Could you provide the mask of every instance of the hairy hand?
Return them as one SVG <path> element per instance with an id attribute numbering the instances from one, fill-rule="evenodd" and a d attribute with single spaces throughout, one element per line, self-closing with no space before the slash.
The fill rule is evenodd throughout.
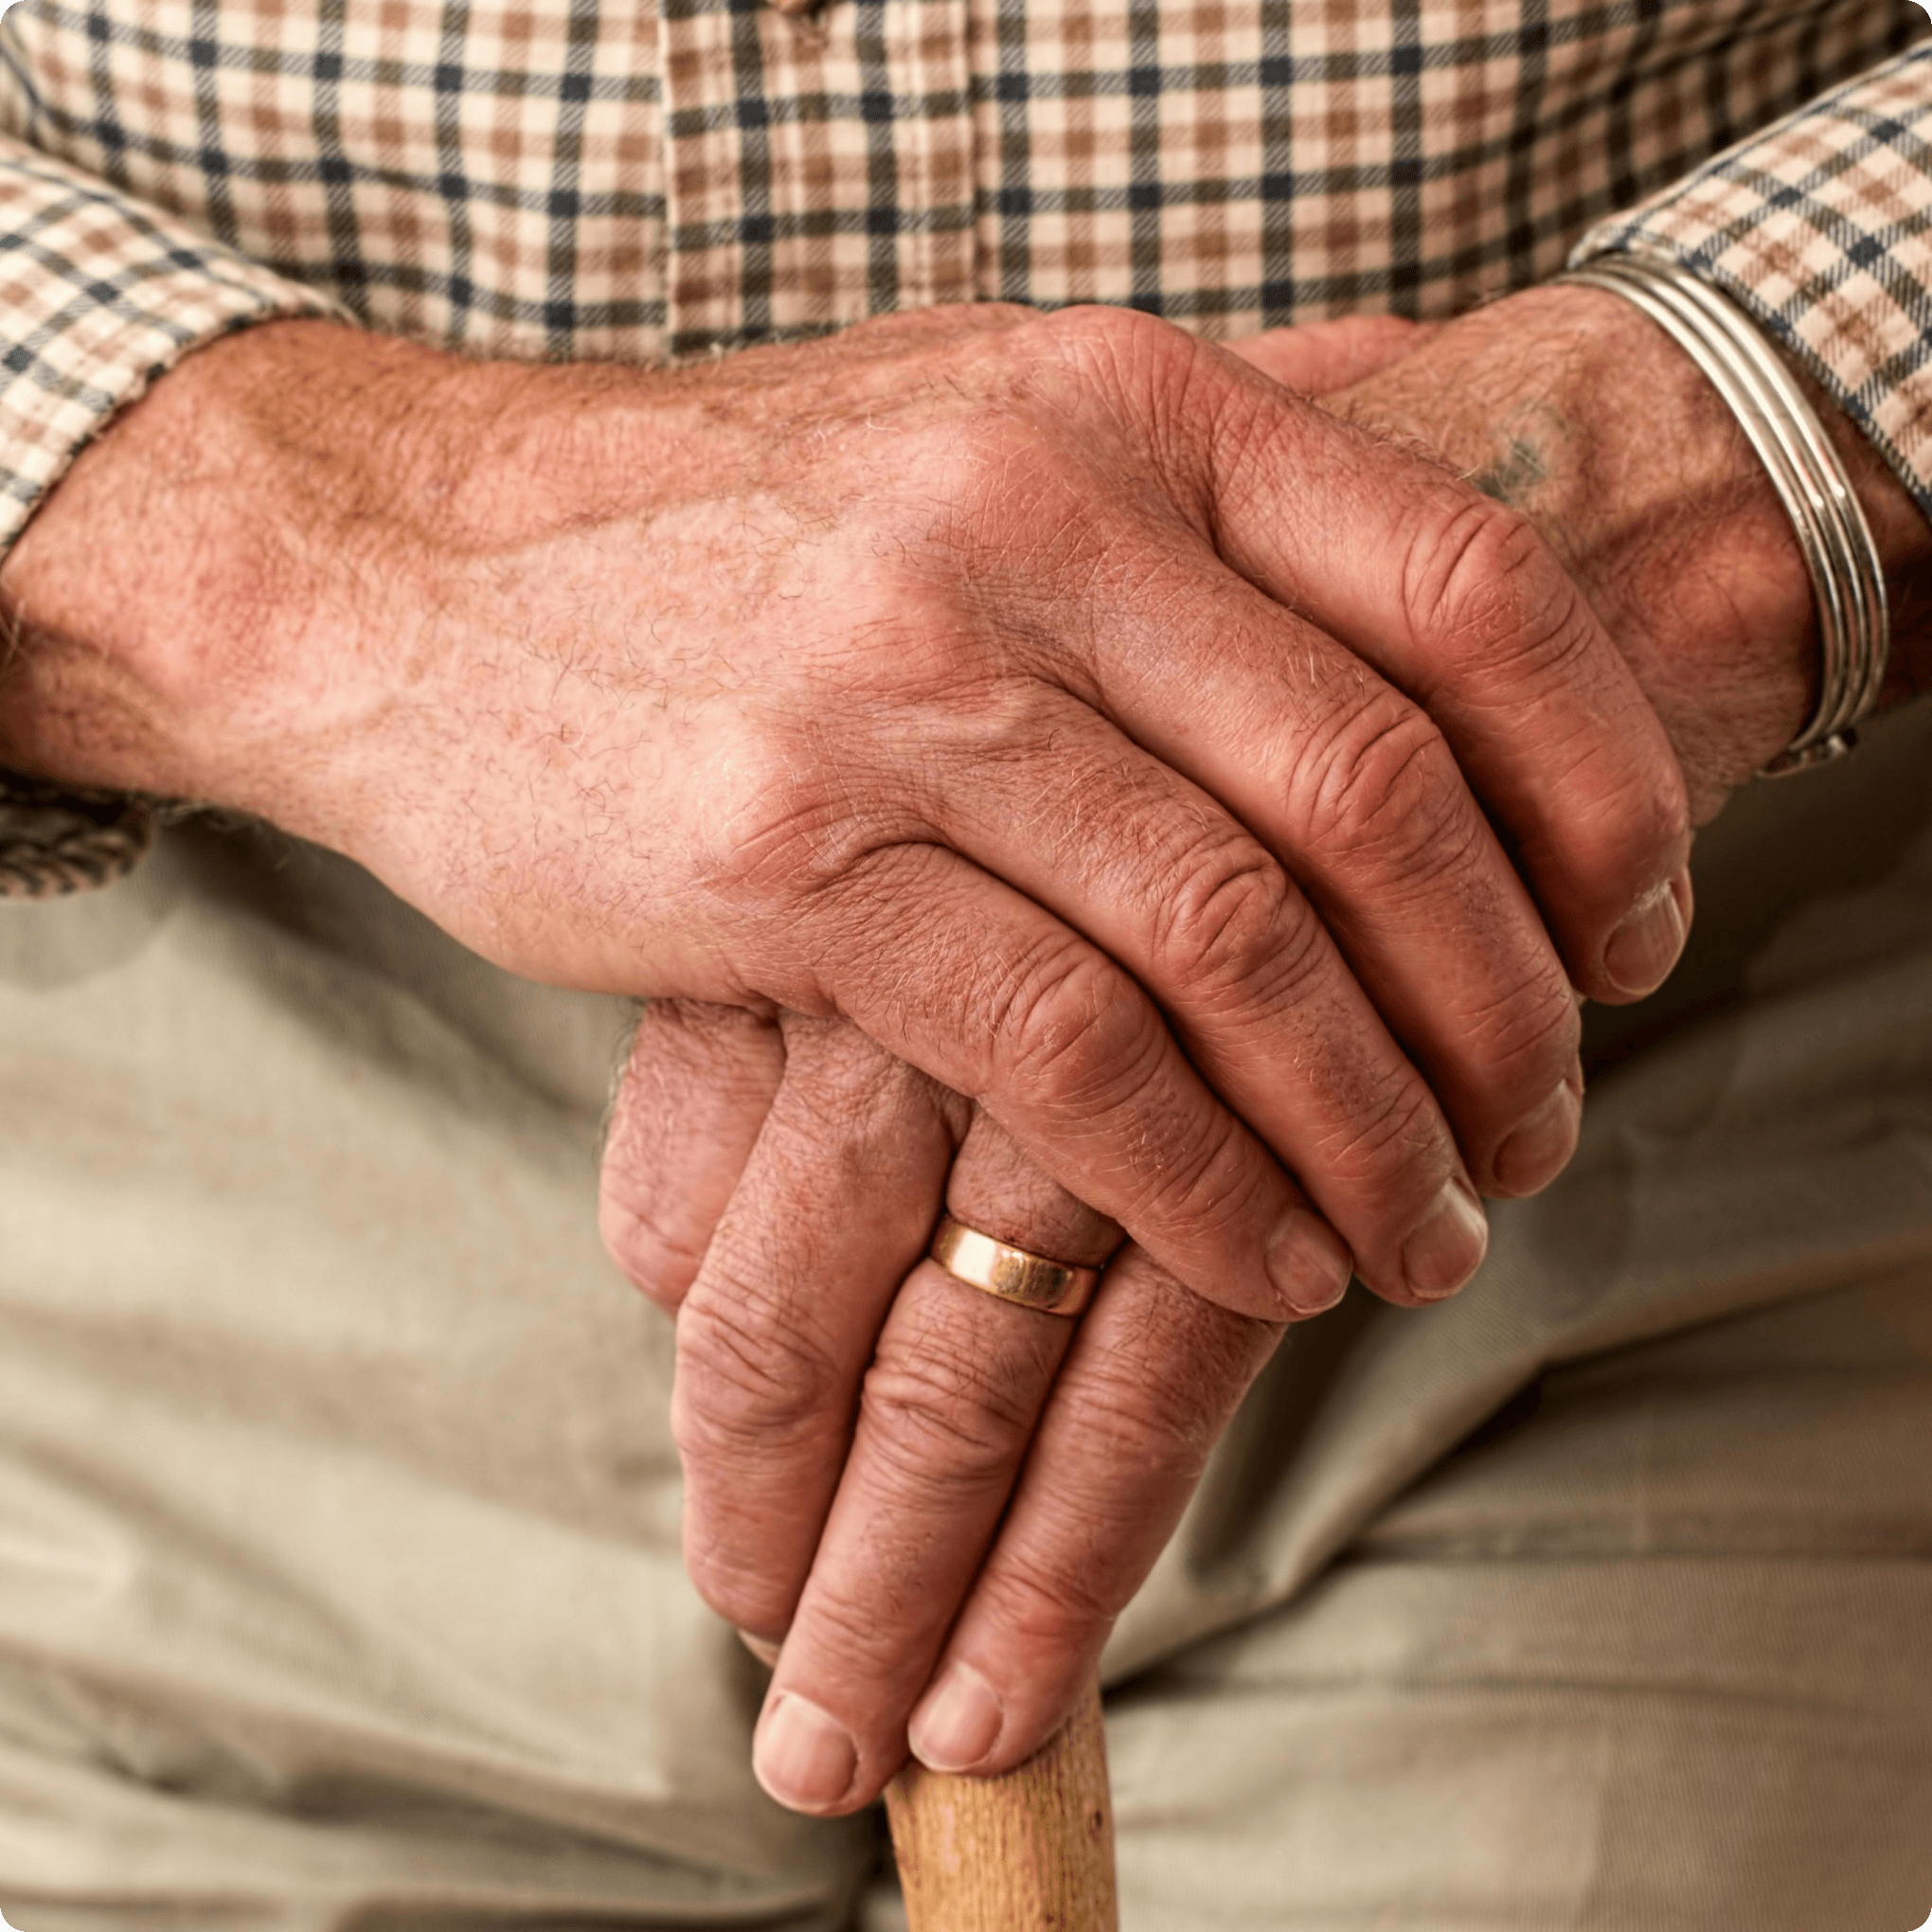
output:
<path id="1" fill-rule="evenodd" d="M 1369 428 L 1416 442 L 1489 495 L 1529 514 L 1587 596 L 1664 723 L 1682 769 L 1694 822 L 1702 824 L 1795 736 L 1816 701 L 1818 644 L 1812 589 L 1785 511 L 1726 405 L 1687 357 L 1631 305 L 1600 291 L 1561 286 L 1527 292 L 1426 333 L 1408 353 L 1325 402 Z M 1923 684 L 1927 637 L 1922 564 L 1932 538 L 1922 513 L 1864 437 L 1815 389 L 1812 397 L 1848 463 L 1887 566 L 1894 602 L 1893 701 Z M 1253 365 L 1292 382 L 1299 363 L 1294 331 L 1282 330 L 1235 347 Z M 1427 687 L 1408 689 L 1426 707 Z"/>
<path id="2" fill-rule="evenodd" d="M 910 1739 L 929 1763 L 993 1771 L 1020 1761 L 1047 1735 L 1176 1520 L 1212 1441 L 1280 1332 L 1194 1299 L 1134 1247 L 1121 1251 L 1080 1329 L 1002 1307 L 917 1263 L 940 1201 L 969 1225 L 1071 1261 L 1104 1258 L 1115 1232 L 1047 1182 L 982 1118 L 847 1028 L 665 1004 L 646 1013 L 614 1123 L 603 1190 L 606 1238 L 637 1284 L 705 1334 L 714 1307 L 760 1310 L 760 1344 L 734 1366 L 756 1382 L 721 1404 L 707 1349 L 687 1355 L 678 1399 L 689 1476 L 688 1552 L 700 1587 L 778 1659 L 760 1742 L 760 1771 L 788 1800 L 839 1810 L 867 1798 Z M 1238 350 L 1297 388 L 1360 384 L 1340 404 L 1538 514 L 1668 720 L 1701 816 L 1788 739 L 1806 708 L 1815 650 L 1809 587 L 1776 499 L 1716 400 L 1673 348 L 1621 305 L 1587 292 L 1547 291 L 1433 331 L 1383 321 L 1279 331 Z M 1916 510 L 1852 438 L 1848 444 L 1908 615 L 1925 533 Z M 1917 675 L 1919 628 L 1909 614 L 1901 635 L 1902 684 Z M 835 1354 L 821 1348 L 827 1300 L 851 1318 Z"/>
<path id="3" fill-rule="evenodd" d="M 85 455 L 10 559 L 3 584 L 24 642 L 3 749 L 59 775 L 175 790 L 255 812 L 355 856 L 459 938 L 511 968 L 554 982 L 846 1017 L 898 1057 L 982 1105 L 1046 1171 L 1197 1293 L 1272 1320 L 1332 1299 L 1349 1272 L 1407 1301 L 1453 1291 L 1483 1250 L 1477 1190 L 1536 1186 L 1566 1153 L 1579 1078 L 1571 991 L 1639 993 L 1669 961 L 1626 939 L 1680 877 L 1688 831 L 1674 760 L 1637 684 L 1531 525 L 1412 452 L 1329 415 L 1229 356 L 1143 315 L 940 311 L 673 374 L 480 365 L 317 322 L 273 324 L 197 353 Z M 1541 916 L 1464 777 L 1506 824 Z"/>

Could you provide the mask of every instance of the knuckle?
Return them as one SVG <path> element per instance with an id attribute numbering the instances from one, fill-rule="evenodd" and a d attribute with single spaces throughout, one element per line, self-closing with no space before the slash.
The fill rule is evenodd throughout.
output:
<path id="1" fill-rule="evenodd" d="M 1030 1430 L 1043 1383 L 1030 1356 L 971 1345 L 968 1337 L 949 1335 L 943 1328 L 922 1328 L 915 1336 L 885 1339 L 864 1383 L 860 1404 L 861 1426 L 870 1454 L 876 1455 L 899 1491 L 913 1485 L 931 1497 L 975 1494 L 1010 1473 Z"/>
<path id="2" fill-rule="evenodd" d="M 1216 1432 L 1216 1418 L 1206 1409 L 1198 1377 L 1183 1374 L 1135 1378 L 1121 1372 L 1097 1376 L 1092 1389 L 1067 1404 L 1066 1422 L 1079 1424 L 1083 1450 L 1105 1464 L 1110 1483 L 1124 1478 L 1136 1488 L 1169 1477 L 1192 1476 L 1203 1466 Z"/>
<path id="3" fill-rule="evenodd" d="M 778 1019 L 753 1006 L 717 1006 L 692 1000 L 652 998 L 639 1012 L 628 1057 L 611 1098 L 605 1155 L 606 1174 L 635 1192 L 653 1184 L 667 1154 L 686 1140 L 693 1093 L 717 1096 L 714 1112 L 760 1121 L 782 1075 L 783 1050 Z"/>
<path id="4" fill-rule="evenodd" d="M 637 1206 L 619 1200 L 607 1183 L 601 1193 L 599 1209 L 599 1235 L 609 1256 L 636 1289 L 666 1313 L 674 1315 L 701 1269 L 705 1250 L 688 1239 L 684 1231 L 659 1218 L 653 1206 Z"/>
<path id="5" fill-rule="evenodd" d="M 921 773 L 925 742 L 878 754 L 878 736 L 899 713 L 904 689 L 884 690 L 860 661 L 868 656 L 889 663 L 900 687 L 924 690 L 957 688 L 958 667 L 939 640 L 946 627 L 886 626 L 887 635 L 855 623 L 842 638 L 845 711 L 831 724 L 753 714 L 738 721 L 729 756 L 703 789 L 703 809 L 686 821 L 696 889 L 742 913 L 768 918 L 776 906 L 844 916 L 843 896 L 870 891 L 869 869 L 883 857 L 930 845 L 935 837 Z M 870 639 L 869 653 L 856 648 L 861 631 Z"/>
<path id="6" fill-rule="evenodd" d="M 684 1537 L 684 1561 L 687 1573 L 702 1600 L 718 1617 L 756 1636 L 781 1638 L 796 1611 L 801 1580 L 776 1571 L 768 1540 L 760 1538 L 756 1551 L 743 1547 L 726 1531 L 714 1532 L 710 1527 L 713 1513 L 723 1514 L 729 1530 L 742 1533 L 744 1525 L 736 1512 L 715 1512 L 694 1506 L 687 1506 Z"/>
<path id="7" fill-rule="evenodd" d="M 1560 969 L 1552 969 L 1506 989 L 1471 1007 L 1464 1017 L 1465 1030 L 1476 1060 L 1491 1070 L 1494 1082 L 1503 1088 L 1547 1086 L 1568 1072 L 1582 1046 L 1582 1018 Z"/>
<path id="8" fill-rule="evenodd" d="M 919 1634 L 926 1629 L 933 1616 L 929 1575 L 918 1565 L 890 1550 L 858 1573 L 826 1580 L 822 1570 L 814 1577 L 787 1642 L 809 1657 L 836 1659 L 840 1681 L 852 1687 L 891 1682 L 902 1673 Z"/>
<path id="9" fill-rule="evenodd" d="M 1178 1133 L 1147 1189 L 1147 1214 L 1186 1241 L 1210 1243 L 1229 1226 L 1250 1225 L 1254 1193 L 1261 1182 L 1261 1171 L 1244 1157 L 1243 1133 L 1231 1115 L 1218 1109 L 1202 1129 L 1187 1138 Z"/>
<path id="10" fill-rule="evenodd" d="M 1223 372 L 1225 358 L 1172 323 L 1141 310 L 1106 306 L 1076 306 L 1043 319 L 1042 330 L 1074 377 L 1082 406 L 1096 394 L 1105 398 L 1143 467 L 1150 459 L 1174 508 L 1191 506 L 1193 522 L 1207 524 L 1207 452 L 1225 435 L 1239 434 L 1240 422 L 1227 420 L 1230 387 Z M 1091 431 L 1091 408 L 1082 406 L 1082 429 Z"/>
<path id="11" fill-rule="evenodd" d="M 1151 940 L 1160 980 L 1185 992 L 1190 1008 L 1232 992 L 1250 997 L 1261 986 L 1277 993 L 1299 985 L 1319 957 L 1313 913 L 1281 869 L 1258 843 L 1244 837 L 1217 839 L 1184 858 L 1161 897 Z"/>
<path id="12" fill-rule="evenodd" d="M 1338 715 L 1331 731 L 1310 744 L 1298 776 L 1301 814 L 1312 846 L 1374 863 L 1386 874 L 1424 881 L 1467 859 L 1479 833 L 1476 816 L 1447 742 L 1430 717 L 1399 693 L 1386 688 L 1369 690 L 1359 704 Z"/>
<path id="13" fill-rule="evenodd" d="M 1333 1182 L 1351 1192 L 1388 1201 L 1411 1192 L 1419 1174 L 1426 1176 L 1431 1190 L 1439 1183 L 1445 1161 L 1456 1158 L 1432 1097 L 1417 1077 L 1409 1076 L 1352 1110 L 1346 1123 L 1328 1137 L 1321 1150 L 1321 1165 Z"/>
<path id="14" fill-rule="evenodd" d="M 1182 1272 L 1204 1258 L 1226 1255 L 1228 1229 L 1257 1225 L 1257 1197 L 1271 1186 L 1271 1168 L 1257 1155 L 1244 1129 L 1227 1110 L 1215 1106 L 1198 1116 L 1156 1109 L 1154 1128 L 1134 1142 L 1135 1166 L 1123 1178 L 1120 1222 L 1151 1252 L 1171 1256 L 1168 1264 Z"/>
<path id="15" fill-rule="evenodd" d="M 1400 572 L 1400 607 L 1417 654 L 1447 675 L 1476 670 L 1508 687 L 1565 687 L 1628 701 L 1630 692 L 1605 690 L 1604 666 L 1589 660 L 1613 650 L 1581 591 L 1531 521 L 1520 511 L 1473 492 L 1449 492 L 1418 520 Z M 1628 702 L 1607 702 L 1600 710 L 1589 707 L 1568 729 L 1569 742 L 1546 746 L 1548 760 L 1608 788 L 1596 826 L 1582 829 L 1587 842 L 1607 849 L 1602 863 L 1614 868 L 1628 850 L 1653 850 L 1684 838 L 1690 828 L 1690 806 L 1681 773 L 1659 735 L 1652 746 L 1632 742 L 1615 725 L 1632 716 Z"/>
<path id="16" fill-rule="evenodd" d="M 1063 353 L 1080 362 L 1098 362 L 1124 371 L 1138 371 L 1154 363 L 1166 367 L 1177 358 L 1192 360 L 1197 347 L 1185 332 L 1147 311 L 1101 304 L 1079 304 L 1057 312 L 1040 321 L 1042 333 L 1059 346 Z"/>
<path id="17" fill-rule="evenodd" d="M 713 787 L 707 814 L 691 826 L 694 860 L 702 886 L 734 899 L 794 887 L 802 876 L 806 881 L 837 875 L 852 836 L 849 802 L 824 784 L 818 761 L 805 755 L 789 725 L 767 716 L 746 718 L 737 727 L 724 782 Z"/>
<path id="18" fill-rule="evenodd" d="M 892 841 L 892 830 L 856 806 L 854 795 L 825 782 L 825 768 L 817 759 L 807 759 L 765 778 L 752 778 L 740 809 L 722 814 L 699 849 L 699 885 L 730 903 L 758 909 L 787 901 L 809 901 L 846 880 L 871 850 Z"/>
<path id="19" fill-rule="evenodd" d="M 997 1563 L 985 1573 L 981 1587 L 994 1619 L 1017 1650 L 1033 1655 L 1071 1655 L 1094 1646 L 1110 1628 L 1139 1579 L 1124 1577 L 1093 1547 L 1095 1538 L 1090 1534 L 1043 1547 L 1012 1547 L 1002 1552 Z"/>
<path id="20" fill-rule="evenodd" d="M 788 1124 L 804 1141 L 830 1155 L 832 1150 L 848 1150 L 856 1157 L 903 1140 L 929 1121 L 957 1116 L 957 1097 L 889 1052 L 846 1019 L 787 1016 L 783 1027 L 788 1054 L 782 1102 Z"/>
<path id="21" fill-rule="evenodd" d="M 678 1315 L 676 1372 L 671 1416 L 673 1440 L 689 1464 L 718 1457 L 770 1458 L 776 1454 L 796 1453 L 801 1439 L 841 1436 L 850 1407 L 843 1367 L 828 1346 L 782 1309 L 749 1296 L 707 1292 L 689 1297 Z"/>
<path id="22" fill-rule="evenodd" d="M 1279 1327 L 1223 1310 L 1189 1295 L 1179 1301 L 1170 1295 L 1143 1324 L 1090 1366 L 1089 1375 L 1058 1395 L 1064 1423 L 1092 1466 L 1103 1472 L 1108 1488 L 1137 1497 L 1176 1477 L 1191 1484 L 1248 1384 L 1279 1340 Z"/>
<path id="23" fill-rule="evenodd" d="M 993 1034 L 1015 1083 L 1039 1102 L 1083 1118 L 1131 1100 L 1152 1077 L 1165 1051 L 1165 1033 L 1156 1012 L 1121 968 L 1077 939 L 1055 935 L 1016 966 L 993 1017 Z"/>
<path id="24" fill-rule="evenodd" d="M 1520 675 L 1540 676 L 1559 671 L 1589 644 L 1593 625 L 1580 592 L 1547 546 L 1532 521 L 1520 511 L 1470 490 L 1449 493 L 1418 521 L 1399 580 L 1402 611 L 1415 640 L 1429 656 L 1512 669 Z"/>
<path id="25" fill-rule="evenodd" d="M 1182 1082 L 1167 1079 L 1171 1042 L 1159 1011 L 1115 963 L 1079 944 L 1046 955 L 1006 1000 L 997 1028 L 1012 1091 L 1024 1094 L 1045 1128 L 1064 1127 L 1088 1138 L 1104 1129 L 1115 1156 L 1113 1198 L 1094 1203 L 1159 1248 L 1223 1248 L 1227 1226 L 1244 1224 L 1266 1173 L 1233 1117 Z"/>

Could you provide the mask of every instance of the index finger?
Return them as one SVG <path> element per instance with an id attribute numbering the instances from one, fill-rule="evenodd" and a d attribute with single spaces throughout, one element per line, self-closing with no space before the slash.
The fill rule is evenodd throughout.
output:
<path id="1" fill-rule="evenodd" d="M 1436 720 L 1476 793 L 1509 833 L 1579 990 L 1595 998 L 1622 1001 L 1650 992 L 1673 963 L 1689 921 L 1690 805 L 1675 753 L 1637 676 L 1532 522 L 1423 456 L 1249 379 L 1227 401 L 1225 420 L 1210 443 L 1219 548 L 1232 566 L 1370 663 Z M 1311 506 L 1309 478 L 1320 477 L 1319 505 Z"/>
<path id="2" fill-rule="evenodd" d="M 1341 644 L 1425 711 L 1447 740 L 1469 783 L 1513 845 L 1577 989 L 1595 998 L 1628 999 L 1650 990 L 1674 961 L 1689 913 L 1689 804 L 1677 759 L 1653 706 L 1575 583 L 1530 520 L 1482 493 L 1420 447 L 1392 440 L 1289 392 L 1225 350 L 1196 343 L 1184 365 L 1159 325 L 1147 323 L 1137 361 L 1126 329 L 1074 328 L 1062 316 L 1064 350 L 1085 380 L 1121 391 L 1123 412 L 1144 406 L 1135 388 L 1153 372 L 1170 433 L 1148 443 L 1173 502 L 1187 507 L 1197 537 L 1293 618 L 1274 646 L 1297 626 Z M 1204 734 L 1201 720 L 1232 715 L 1297 670 L 1278 647 L 1208 661 L 1138 639 L 1130 650 L 1112 630 L 1089 639 L 1090 702 L 1251 827 L 1268 824 L 1278 803 L 1239 736 Z"/>

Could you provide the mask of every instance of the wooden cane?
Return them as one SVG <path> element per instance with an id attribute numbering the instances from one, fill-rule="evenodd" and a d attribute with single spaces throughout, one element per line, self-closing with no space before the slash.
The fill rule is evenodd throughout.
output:
<path id="1" fill-rule="evenodd" d="M 1098 1676 L 1094 1676 L 1064 1729 L 1029 1761 L 1002 1777 L 978 1779 L 935 1773 L 914 1764 L 887 1788 L 887 1808 L 911 1932 L 1118 1932 L 1113 1824 Z"/>

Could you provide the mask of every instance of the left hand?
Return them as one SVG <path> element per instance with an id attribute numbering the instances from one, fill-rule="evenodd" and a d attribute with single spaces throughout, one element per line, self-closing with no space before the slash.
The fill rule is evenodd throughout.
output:
<path id="1" fill-rule="evenodd" d="M 604 1175 L 605 1239 L 638 1286 L 691 1329 L 724 1319 L 742 1346 L 734 1387 L 680 1371 L 674 1416 L 687 1464 L 687 1559 L 708 1601 L 758 1638 L 784 1640 L 759 1735 L 758 1766 L 774 1794 L 805 1810 L 842 1814 L 872 1798 L 912 1743 L 929 1763 L 991 1772 L 1017 1763 L 1051 1733 L 1122 1607 L 1171 1534 L 1212 1443 L 1281 1332 L 1189 1296 L 1133 1247 L 1115 1257 L 1097 1300 L 1078 1325 L 1011 1310 L 919 1261 L 942 1200 L 966 1223 L 1069 1262 L 1105 1260 L 1118 1233 L 1036 1173 L 988 1120 L 839 1024 L 660 1005 L 647 1012 L 615 1118 Z M 1780 507 L 1722 404 L 1677 349 L 1615 298 L 1585 290 L 1535 290 L 1435 330 L 1380 321 L 1271 332 L 1241 347 L 1251 362 L 1296 387 L 1367 377 L 1332 405 L 1426 446 L 1537 521 L 1619 644 L 1671 734 L 1700 822 L 1791 737 L 1809 707 L 1816 646 L 1810 587 Z M 1917 510 L 1853 429 L 1837 425 L 1899 589 L 1915 593 L 1928 533 Z M 826 1340 L 826 1306 L 872 1310 L 873 1344 L 863 1385 Z M 1916 598 L 1902 599 L 1893 696 L 1918 685 L 1926 653 Z"/>

